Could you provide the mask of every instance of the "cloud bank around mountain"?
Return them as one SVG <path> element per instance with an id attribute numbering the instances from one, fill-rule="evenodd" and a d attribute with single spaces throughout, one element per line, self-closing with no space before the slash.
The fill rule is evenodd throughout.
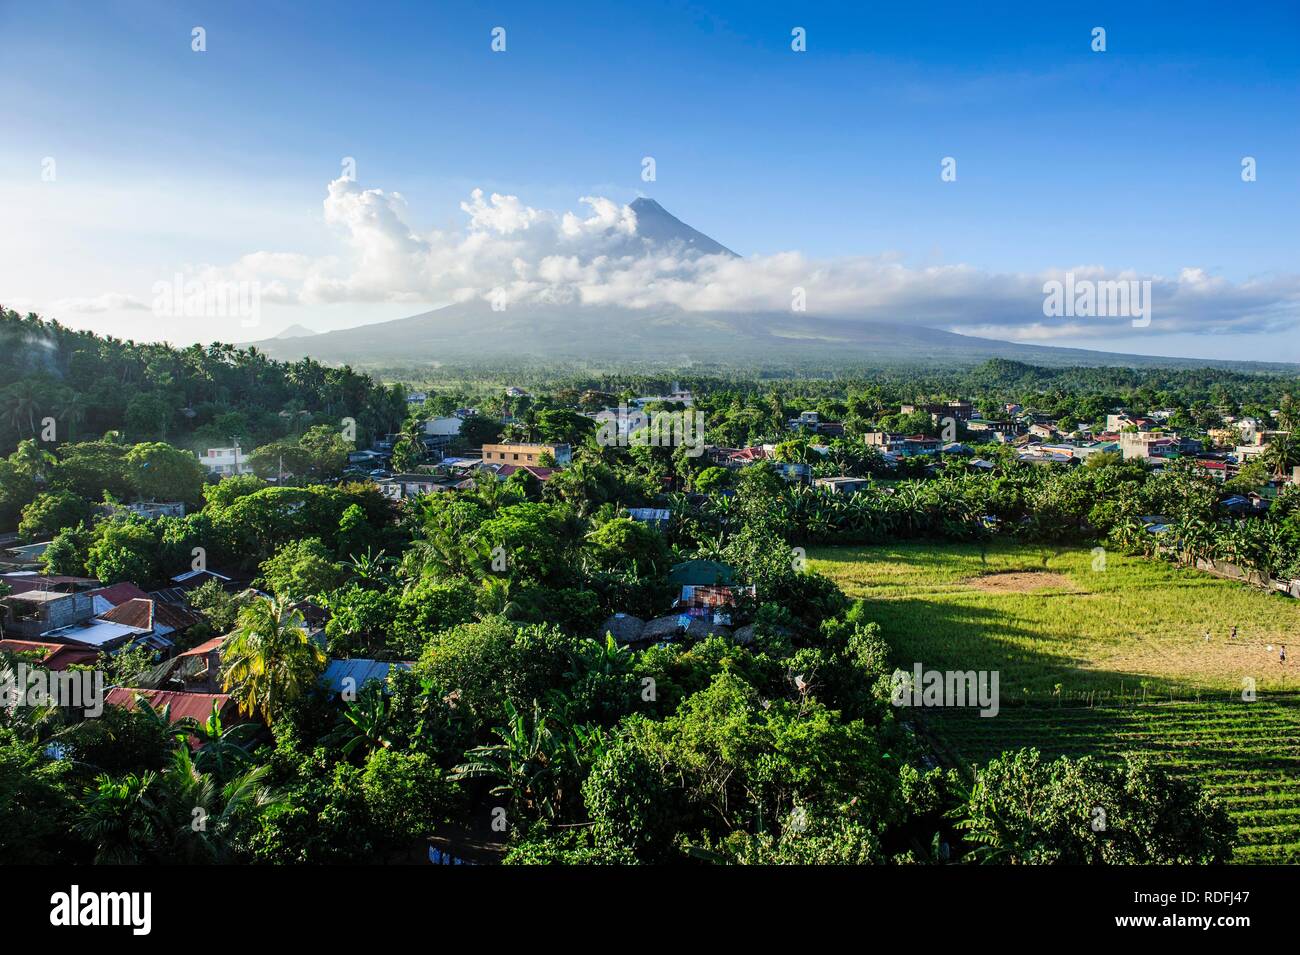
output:
<path id="1" fill-rule="evenodd" d="M 1268 275 L 1234 283 L 1190 265 L 1171 277 L 1086 264 L 1036 274 L 992 272 L 965 265 L 913 266 L 888 253 L 816 261 L 795 251 L 744 257 L 701 253 L 684 243 L 651 241 L 639 233 L 634 208 L 599 196 L 582 196 L 580 212 L 533 209 L 516 196 L 474 191 L 460 206 L 466 222 L 459 230 L 418 232 L 403 195 L 340 178 L 328 183 L 323 220 L 341 242 L 337 254 L 315 258 L 291 252 L 253 251 L 227 266 L 200 268 L 201 281 L 257 281 L 264 301 L 311 306 L 339 303 L 398 302 L 429 306 L 480 298 L 504 302 L 645 307 L 672 305 L 688 310 L 789 311 L 803 289 L 807 314 L 850 319 L 904 321 L 992 338 L 1040 341 L 1112 337 L 1130 325 L 1130 317 L 1050 318 L 1044 315 L 1044 283 L 1073 275 L 1073 281 L 1149 281 L 1152 320 L 1145 333 L 1253 333 L 1286 331 L 1300 323 L 1300 274 Z M 105 306 L 112 294 L 69 305 L 88 311 Z"/>

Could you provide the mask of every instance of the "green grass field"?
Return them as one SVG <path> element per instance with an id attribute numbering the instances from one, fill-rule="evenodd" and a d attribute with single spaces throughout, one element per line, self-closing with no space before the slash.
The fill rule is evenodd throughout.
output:
<path id="1" fill-rule="evenodd" d="M 1003 708 L 995 718 L 981 718 L 972 710 L 945 708 L 922 711 L 938 749 L 957 763 L 981 762 L 1007 749 L 1033 745 L 1049 756 L 1090 754 L 1110 761 L 1131 750 L 1148 753 L 1173 770 L 1195 776 L 1226 805 L 1240 827 L 1238 859 L 1244 862 L 1300 862 L 1300 663 L 1278 661 L 1278 644 L 1300 653 L 1300 602 L 1159 562 L 1106 554 L 1104 567 L 1088 549 L 1062 551 L 1028 546 L 997 546 L 909 544 L 884 547 L 819 549 L 809 554 L 811 566 L 835 579 L 848 594 L 865 599 L 904 669 L 919 661 L 928 670 L 998 670 Z M 1256 700 L 1242 700 L 1244 679 L 1254 680 Z M 1236 624 L 1238 640 L 1227 639 Z"/>

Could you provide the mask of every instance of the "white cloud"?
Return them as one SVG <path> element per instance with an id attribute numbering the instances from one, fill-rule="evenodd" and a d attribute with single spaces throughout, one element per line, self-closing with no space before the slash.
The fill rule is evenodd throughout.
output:
<path id="1" fill-rule="evenodd" d="M 515 196 L 474 190 L 460 206 L 468 218 L 463 230 L 419 232 L 408 223 L 409 211 L 403 196 L 340 178 L 328 184 L 323 218 L 342 242 L 338 255 L 313 257 L 291 252 L 253 251 L 226 267 L 201 266 L 194 271 L 203 279 L 258 280 L 266 301 L 311 305 L 352 302 L 394 302 L 428 306 L 488 297 L 496 289 L 510 302 L 619 305 L 637 308 L 675 306 L 689 310 L 789 311 L 794 288 L 805 289 L 808 314 L 855 319 L 900 320 L 990 337 L 1044 341 L 1108 338 L 1129 326 L 1130 318 L 1045 318 L 1043 284 L 1072 272 L 1076 280 L 1150 280 L 1153 321 L 1145 331 L 1155 333 L 1272 331 L 1292 327 L 1300 320 L 1300 275 L 1259 276 L 1236 284 L 1191 265 L 1172 277 L 1087 265 L 1035 274 L 990 272 L 965 265 L 914 267 L 889 254 L 813 260 L 795 251 L 743 258 L 703 254 L 683 244 L 652 244 L 638 234 L 636 211 L 602 196 L 581 197 L 589 215 L 534 209 Z M 109 307 L 110 295 L 63 307 L 87 311 Z"/>
<path id="2" fill-rule="evenodd" d="M 149 308 L 148 304 L 129 294 L 109 292 L 90 298 L 66 298 L 51 303 L 51 307 L 57 311 L 92 314 L 110 312 L 134 310 L 145 310 Z"/>

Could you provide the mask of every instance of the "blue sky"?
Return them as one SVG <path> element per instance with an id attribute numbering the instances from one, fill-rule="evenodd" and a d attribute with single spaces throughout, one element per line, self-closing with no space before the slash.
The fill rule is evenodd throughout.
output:
<path id="1" fill-rule="evenodd" d="M 29 304 L 72 324 L 141 337 L 197 338 L 212 330 L 170 326 L 145 310 L 85 305 L 110 292 L 147 301 L 151 283 L 178 270 L 225 266 L 259 250 L 315 258 L 346 270 L 337 224 L 321 204 L 344 156 L 355 156 L 360 186 L 404 196 L 403 217 L 414 232 L 465 229 L 464 203 L 473 189 L 515 195 L 533 209 L 581 212 L 579 197 L 600 195 L 621 203 L 647 193 L 688 223 L 748 257 L 797 251 L 813 262 L 884 255 L 911 270 L 962 266 L 997 277 L 1087 266 L 1169 277 L 1191 268 L 1234 288 L 1264 282 L 1265 293 L 1234 294 L 1172 333 L 1117 326 L 1103 337 L 1052 333 L 1053 342 L 1146 353 L 1300 360 L 1299 336 L 1284 331 L 1296 307 L 1296 212 L 1300 203 L 1300 6 L 1181 4 L 929 4 L 872 10 L 861 4 L 513 4 L 0 2 L 0 49 L 7 71 L 0 93 L 0 192 L 11 223 L 0 240 L 0 302 Z M 405 315 L 439 303 L 439 291 L 410 288 L 386 302 L 372 294 L 267 306 L 266 334 L 295 321 L 322 329 Z M 1221 320 L 1242 299 L 1271 315 L 1266 323 Z M 807 29 L 807 53 L 790 51 L 790 30 Z M 957 182 L 940 182 L 940 160 L 957 159 Z M 207 53 L 191 51 L 191 28 L 207 29 Z M 489 50 L 494 26 L 506 28 L 507 52 Z M 1255 156 L 1259 179 L 1243 184 L 1240 163 Z M 57 182 L 40 181 L 42 158 L 57 160 Z M 656 182 L 640 180 L 643 156 L 656 158 Z M 1107 29 L 1105 54 L 1089 49 L 1097 25 Z M 220 328 L 222 338 L 250 338 L 245 330 Z"/>

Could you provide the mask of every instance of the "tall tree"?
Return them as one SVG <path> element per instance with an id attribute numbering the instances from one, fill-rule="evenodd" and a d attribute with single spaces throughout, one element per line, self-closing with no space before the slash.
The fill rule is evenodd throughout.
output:
<path id="1" fill-rule="evenodd" d="M 281 712 L 284 704 L 298 698 L 314 685 L 325 663 L 325 654 L 308 636 L 301 613 L 291 608 L 283 600 L 262 598 L 254 601 L 239 614 L 235 631 L 223 646 L 222 675 L 224 689 L 235 699 L 244 714 L 258 713 L 268 724 Z"/>

